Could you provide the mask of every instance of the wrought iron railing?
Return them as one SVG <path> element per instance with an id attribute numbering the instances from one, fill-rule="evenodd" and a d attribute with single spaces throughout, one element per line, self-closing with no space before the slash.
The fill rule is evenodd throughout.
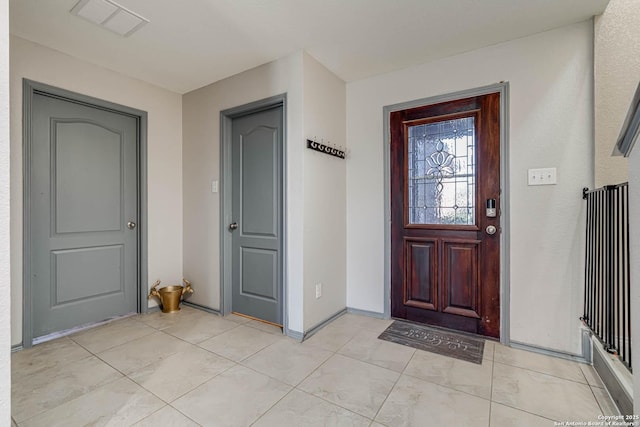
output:
<path id="1" fill-rule="evenodd" d="M 585 292 L 583 321 L 601 341 L 606 351 L 618 355 L 619 360 L 630 370 L 632 369 L 631 358 L 630 281 L 629 272 L 629 225 L 628 202 L 628 183 L 616 184 L 593 190 L 583 189 L 583 197 L 587 203 L 585 266 Z"/>

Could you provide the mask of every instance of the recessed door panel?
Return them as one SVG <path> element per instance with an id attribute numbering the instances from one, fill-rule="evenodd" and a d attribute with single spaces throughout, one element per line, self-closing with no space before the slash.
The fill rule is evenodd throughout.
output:
<path id="1" fill-rule="evenodd" d="M 241 294 L 247 296 L 263 298 L 270 301 L 277 301 L 277 251 L 249 248 L 242 248 L 241 269 Z"/>
<path id="2" fill-rule="evenodd" d="M 54 280 L 52 284 L 52 307 L 59 307 L 69 303 L 79 303 L 85 300 L 93 299 L 124 292 L 125 285 L 124 278 L 124 247 L 119 245 L 105 247 L 59 250 L 52 252 L 52 276 Z"/>
<path id="3" fill-rule="evenodd" d="M 452 242 L 444 241 L 444 271 L 443 292 L 444 290 L 443 312 L 467 317 L 480 318 L 478 303 L 480 290 L 479 277 L 479 241 L 462 242 L 458 241 Z"/>
<path id="4" fill-rule="evenodd" d="M 264 126 L 260 126 L 246 134 L 240 135 L 241 179 L 241 232 L 245 235 L 267 236 L 276 237 L 277 229 L 278 158 L 277 160 L 278 129 Z"/>
<path id="5" fill-rule="evenodd" d="M 90 122 L 53 120 L 52 145 L 52 168 L 56 180 L 52 184 L 54 206 L 52 210 L 56 233 L 84 232 L 89 231 L 111 231 L 121 229 L 122 219 L 122 185 L 124 181 L 123 148 L 124 139 L 122 134 Z"/>
<path id="6" fill-rule="evenodd" d="M 428 310 L 435 310 L 437 305 L 438 292 L 437 269 L 437 253 L 435 241 L 425 241 L 405 240 L 405 264 L 406 277 L 405 304 L 411 306 Z"/>

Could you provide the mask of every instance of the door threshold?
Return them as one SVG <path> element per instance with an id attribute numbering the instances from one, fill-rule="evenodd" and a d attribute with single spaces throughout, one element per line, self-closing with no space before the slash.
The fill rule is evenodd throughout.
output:
<path id="1" fill-rule="evenodd" d="M 283 325 L 275 323 L 262 319 L 257 318 L 252 316 L 237 312 L 233 311 L 230 313 L 236 315 L 246 318 L 260 322 L 273 326 L 278 327 L 282 329 Z"/>
<path id="2" fill-rule="evenodd" d="M 109 318 L 99 322 L 87 324 L 82 325 L 61 331 L 54 332 L 40 337 L 34 338 L 32 344 L 35 345 L 40 344 L 80 332 L 100 326 L 119 320 L 134 316 L 138 314 L 134 312 L 120 316 Z"/>

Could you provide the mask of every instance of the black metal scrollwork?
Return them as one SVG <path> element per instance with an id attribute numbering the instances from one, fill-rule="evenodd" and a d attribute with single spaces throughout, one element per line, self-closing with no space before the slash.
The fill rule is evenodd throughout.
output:
<path id="1" fill-rule="evenodd" d="M 345 151 L 311 140 L 307 140 L 307 148 L 323 153 L 343 159 L 345 159 Z"/>

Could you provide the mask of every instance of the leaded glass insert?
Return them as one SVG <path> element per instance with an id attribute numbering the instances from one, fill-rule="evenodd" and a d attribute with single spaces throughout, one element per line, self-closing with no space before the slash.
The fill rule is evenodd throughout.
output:
<path id="1" fill-rule="evenodd" d="M 475 190 L 476 186 L 475 167 L 476 154 L 474 116 L 435 122 L 408 127 L 408 218 L 410 224 L 432 224 L 471 225 L 475 224 Z"/>

